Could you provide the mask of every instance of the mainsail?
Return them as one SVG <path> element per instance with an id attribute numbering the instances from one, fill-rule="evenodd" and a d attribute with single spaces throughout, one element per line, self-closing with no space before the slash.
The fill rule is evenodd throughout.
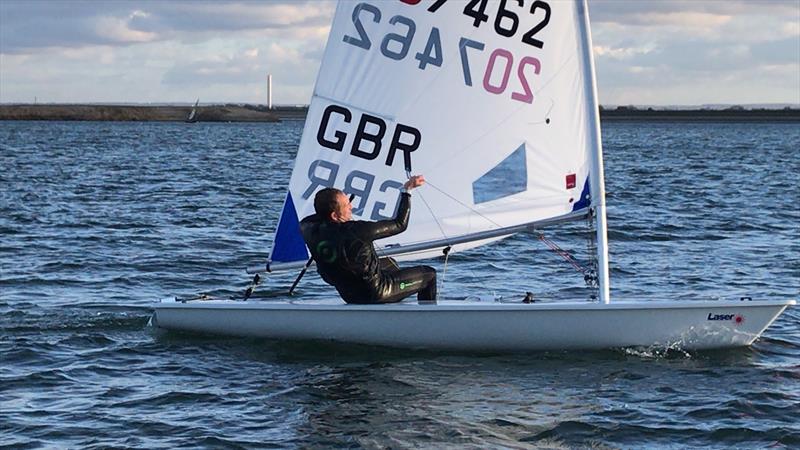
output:
<path id="1" fill-rule="evenodd" d="M 197 117 L 196 117 L 198 105 L 199 105 L 199 97 L 196 102 L 192 108 L 188 116 L 186 117 L 185 122 L 194 123 L 192 122 L 197 122 Z"/>
<path id="2" fill-rule="evenodd" d="M 354 219 L 377 220 L 393 217 L 401 185 L 409 174 L 424 174 L 429 184 L 414 192 L 412 214 L 408 231 L 376 243 L 377 248 L 392 249 L 395 254 L 431 243 L 486 239 L 486 231 L 497 237 L 517 231 L 520 225 L 560 218 L 584 217 L 590 208 L 603 206 L 602 165 L 593 65 L 585 2 L 581 1 L 501 0 L 432 0 L 346 1 L 338 3 L 270 257 L 271 264 L 307 261 L 309 254 L 299 235 L 298 221 L 313 213 L 313 195 L 322 187 L 335 187 L 354 195 Z M 605 216 L 601 208 L 602 229 L 597 232 L 605 240 Z"/>

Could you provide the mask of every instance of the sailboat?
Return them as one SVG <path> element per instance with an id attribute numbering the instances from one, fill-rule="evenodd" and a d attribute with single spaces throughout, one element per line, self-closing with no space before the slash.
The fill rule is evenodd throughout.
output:
<path id="1" fill-rule="evenodd" d="M 199 103 L 199 98 L 198 98 L 192 108 L 185 120 L 186 123 L 195 123 L 198 121 L 197 116 L 197 110 Z"/>
<path id="2" fill-rule="evenodd" d="M 590 301 L 508 302 L 475 299 L 486 292 L 476 292 L 466 298 L 422 303 L 410 299 L 393 305 L 346 305 L 331 287 L 328 299 L 277 298 L 266 301 L 167 299 L 154 305 L 153 324 L 163 329 L 282 339 L 314 339 L 411 348 L 506 351 L 657 346 L 702 349 L 749 346 L 794 300 L 683 301 L 650 299 L 611 302 L 603 165 L 597 91 L 587 5 L 584 0 L 548 1 L 346 0 L 338 4 L 270 254 L 266 264 L 246 269 L 252 274 L 305 269 L 313 263 L 299 231 L 299 220 L 313 213 L 313 195 L 323 187 L 337 187 L 353 197 L 355 219 L 376 220 L 393 217 L 402 183 L 413 173 L 425 174 L 428 184 L 414 191 L 410 225 L 405 233 L 375 242 L 379 254 L 410 260 L 437 257 L 498 241 L 515 233 L 585 219 L 593 225 L 594 261 L 585 278 L 595 293 Z"/>

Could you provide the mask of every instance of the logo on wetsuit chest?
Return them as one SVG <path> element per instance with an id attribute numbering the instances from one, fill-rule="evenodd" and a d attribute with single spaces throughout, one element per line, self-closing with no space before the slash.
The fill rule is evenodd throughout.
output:
<path id="1" fill-rule="evenodd" d="M 317 254 L 321 261 L 328 263 L 333 263 L 337 258 L 337 253 L 336 248 L 333 244 L 326 240 L 322 240 L 317 244 L 316 249 Z"/>

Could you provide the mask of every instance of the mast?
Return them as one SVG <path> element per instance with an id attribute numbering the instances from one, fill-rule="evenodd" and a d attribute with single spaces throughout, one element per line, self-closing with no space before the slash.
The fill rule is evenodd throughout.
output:
<path id="1" fill-rule="evenodd" d="M 597 250 L 597 265 L 600 302 L 607 305 L 610 301 L 609 270 L 608 263 L 608 246 L 604 178 L 602 147 L 599 114 L 599 106 L 595 74 L 595 67 L 592 49 L 592 40 L 589 21 L 587 0 L 578 0 L 579 26 L 581 30 L 583 47 L 581 50 L 585 74 L 584 79 L 589 121 L 588 138 L 592 153 L 591 189 L 592 201 L 595 211 Z"/>

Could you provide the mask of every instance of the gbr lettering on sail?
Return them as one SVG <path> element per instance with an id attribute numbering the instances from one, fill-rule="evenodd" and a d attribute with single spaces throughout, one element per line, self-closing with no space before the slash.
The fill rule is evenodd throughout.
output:
<path id="1" fill-rule="evenodd" d="M 420 147 L 421 134 L 418 128 L 400 123 L 395 124 L 393 131 L 382 118 L 366 113 L 361 113 L 359 117 L 346 107 L 333 104 L 325 108 L 315 137 L 320 147 L 338 152 L 347 152 L 350 156 L 372 162 L 380 157 L 386 166 L 392 167 L 396 159 L 400 160 L 406 172 L 410 172 L 412 168 L 411 154 Z M 375 186 L 376 174 L 362 170 L 354 169 L 345 174 L 340 174 L 341 168 L 337 162 L 324 158 L 313 160 L 308 171 L 308 185 L 302 195 L 302 199 L 307 199 L 320 188 L 325 187 L 341 186 L 343 191 L 357 198 L 354 214 L 361 216 Z M 372 221 L 392 217 L 395 210 L 387 211 L 387 203 L 383 201 L 375 201 L 369 216 Z M 382 194 L 400 189 L 402 183 L 392 179 L 382 180 L 376 190 Z M 335 119 L 340 123 L 339 127 L 331 127 Z M 343 176 L 343 181 L 339 181 L 339 175 Z"/>
<path id="2" fill-rule="evenodd" d="M 398 192 L 409 171 L 434 176 L 457 167 L 451 163 L 443 165 L 443 154 L 452 153 L 491 133 L 499 134 L 501 140 L 493 139 L 489 148 L 498 147 L 505 151 L 516 149 L 524 137 L 517 137 L 509 121 L 505 131 L 479 119 L 480 115 L 496 117 L 542 117 L 552 108 L 552 100 L 536 102 L 537 86 L 550 61 L 542 51 L 552 41 L 547 33 L 554 7 L 544 0 L 366 0 L 342 0 L 338 7 L 310 107 L 302 140 L 290 186 L 300 218 L 313 212 L 312 204 L 315 192 L 324 187 L 335 187 L 355 196 L 353 213 L 358 218 L 377 220 L 393 217 L 397 204 Z"/>

